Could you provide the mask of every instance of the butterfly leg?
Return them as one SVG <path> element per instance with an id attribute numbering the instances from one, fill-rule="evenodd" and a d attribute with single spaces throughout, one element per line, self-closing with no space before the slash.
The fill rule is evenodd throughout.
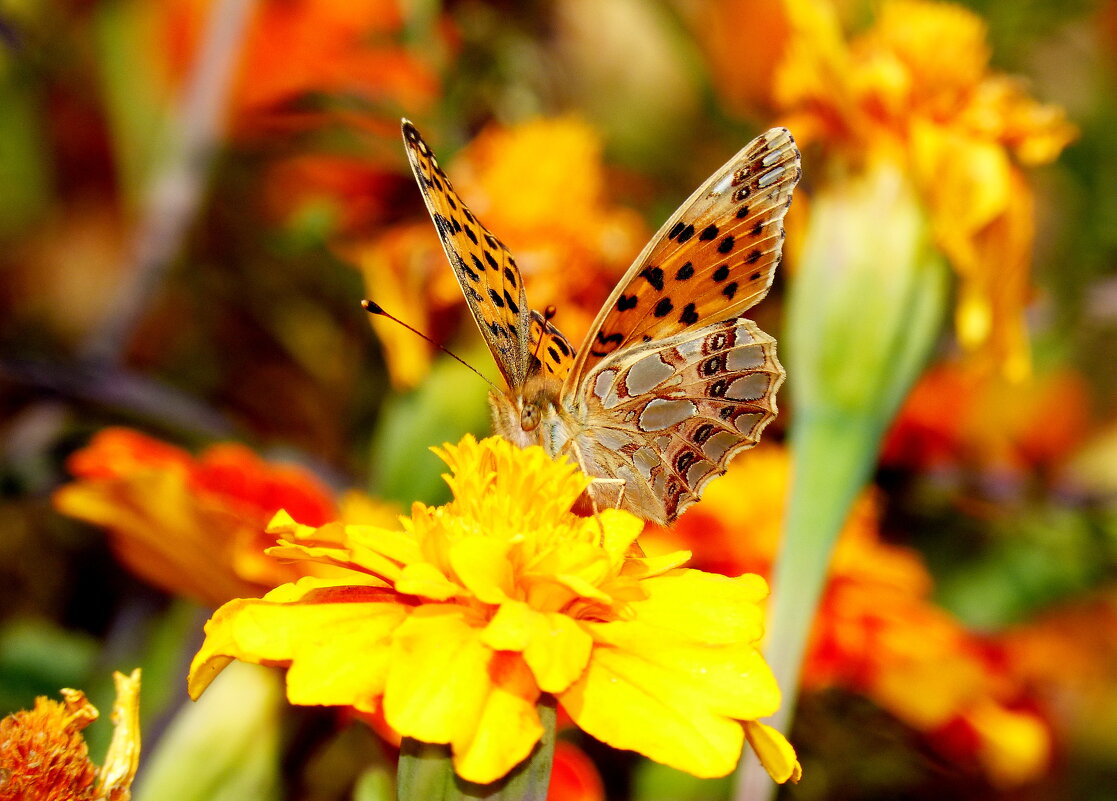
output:
<path id="1" fill-rule="evenodd" d="M 620 508 L 625 489 L 625 480 L 620 478 L 593 478 L 587 490 L 594 506 L 595 514 L 604 508 Z"/>
<path id="2" fill-rule="evenodd" d="M 593 507 L 593 515 L 600 521 L 599 514 L 601 510 L 610 508 L 617 509 L 621 508 L 625 487 L 625 480 L 618 478 L 594 478 L 587 490 L 587 494 Z M 633 541 L 626 552 L 626 556 L 643 558 L 645 555 L 638 541 Z M 604 530 L 601 534 L 604 538 Z"/>

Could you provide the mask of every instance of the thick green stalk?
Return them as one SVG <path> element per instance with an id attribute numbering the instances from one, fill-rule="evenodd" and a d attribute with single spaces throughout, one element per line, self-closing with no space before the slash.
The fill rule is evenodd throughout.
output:
<path id="1" fill-rule="evenodd" d="M 771 584 L 781 590 L 773 595 L 769 616 L 770 628 L 774 633 L 765 649 L 766 660 L 779 680 L 783 695 L 781 707 L 769 722 L 780 731 L 787 731 L 795 704 L 801 665 L 812 624 L 828 571 L 834 538 L 845 523 L 854 500 L 868 479 L 875 464 L 880 434 L 880 421 L 830 412 L 813 415 L 797 422 L 791 444 L 793 466 L 791 490 L 780 557 Z"/>

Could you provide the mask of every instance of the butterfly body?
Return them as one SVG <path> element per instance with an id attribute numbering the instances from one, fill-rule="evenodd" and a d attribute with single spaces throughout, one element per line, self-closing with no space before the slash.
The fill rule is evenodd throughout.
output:
<path id="1" fill-rule="evenodd" d="M 699 498 L 707 483 L 723 473 L 736 453 L 753 446 L 776 413 L 775 395 L 785 375 L 776 357 L 774 340 L 740 314 L 766 295 L 781 257 L 784 215 L 801 172 L 798 152 L 788 131 L 775 128 L 754 140 L 709 178 L 660 229 L 614 289 L 578 350 L 542 315 L 529 309 L 519 273 L 509 252 L 467 209 L 415 128 L 405 121 L 403 131 L 409 159 L 465 298 L 507 382 L 507 391 L 489 393 L 495 432 L 521 446 L 540 445 L 554 457 L 569 457 L 594 480 L 588 491 L 595 507 L 621 506 L 646 519 L 668 524 Z"/>

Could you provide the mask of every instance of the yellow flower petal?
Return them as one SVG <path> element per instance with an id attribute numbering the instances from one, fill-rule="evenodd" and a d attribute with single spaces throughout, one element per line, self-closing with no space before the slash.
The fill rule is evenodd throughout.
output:
<path id="1" fill-rule="evenodd" d="M 401 572 L 395 583 L 396 590 L 401 593 L 418 596 L 432 600 L 441 601 L 448 600 L 463 594 L 463 588 L 448 579 L 430 563 L 417 563 L 406 566 Z"/>
<path id="2" fill-rule="evenodd" d="M 655 621 L 655 625 L 690 639 L 710 644 L 759 641 L 763 634 L 763 611 L 758 603 L 768 596 L 767 582 L 758 575 L 748 574 L 734 578 L 692 570 L 679 570 L 641 582 L 641 586 L 648 594 L 647 599 L 631 603 L 639 617 Z"/>
<path id="3" fill-rule="evenodd" d="M 114 728 L 112 739 L 98 778 L 98 793 L 105 798 L 127 798 L 138 767 L 141 747 L 140 738 L 139 697 L 141 682 L 141 668 L 135 668 L 129 676 L 115 671 L 113 677 L 116 695 L 112 713 Z"/>
<path id="4" fill-rule="evenodd" d="M 686 564 L 692 558 L 692 552 L 688 550 L 680 550 L 653 557 L 644 557 L 632 558 L 627 561 L 622 571 L 623 575 L 635 578 L 645 578 L 659 575 Z"/>
<path id="5" fill-rule="evenodd" d="M 745 734 L 750 745 L 756 753 L 760 761 L 773 780 L 778 783 L 791 782 L 798 782 L 802 775 L 802 771 L 794 750 L 782 734 L 771 727 L 755 721 L 745 721 Z"/>
<path id="6" fill-rule="evenodd" d="M 391 664 L 384 693 L 384 712 L 389 725 L 402 734 L 427 742 L 445 744 L 455 740 L 469 739 L 490 684 L 488 669 L 493 653 L 481 640 L 479 630 L 466 618 L 469 612 L 465 607 L 446 605 L 418 607 L 393 637 Z"/>
<path id="7" fill-rule="evenodd" d="M 621 563 L 629 553 L 630 548 L 637 540 L 644 527 L 644 522 L 633 515 L 616 509 L 607 509 L 599 512 L 599 518 L 605 533 L 602 544 L 605 550 L 615 563 Z"/>
<path id="8" fill-rule="evenodd" d="M 499 604 L 507 600 L 510 594 L 514 593 L 512 567 L 508 560 L 509 542 L 485 536 L 472 536 L 454 543 L 450 548 L 449 561 L 456 575 L 466 588 L 483 603 Z"/>
<path id="9" fill-rule="evenodd" d="M 779 691 L 766 664 L 754 647 L 738 645 L 712 646 L 685 640 L 666 631 L 640 623 L 589 624 L 596 644 L 585 674 L 558 698 L 578 727 L 614 747 L 635 750 L 655 760 L 700 777 L 724 776 L 736 766 L 744 739 L 740 721 L 770 715 L 779 705 Z"/>
<path id="10" fill-rule="evenodd" d="M 545 692 L 556 693 L 563 691 L 583 672 L 590 656 L 593 643 L 591 636 L 574 620 L 564 614 L 548 613 L 537 616 L 529 643 L 524 652 L 524 658 L 530 668 L 540 688 Z"/>
<path id="11" fill-rule="evenodd" d="M 289 665 L 288 694 L 293 703 L 348 705 L 375 710 L 373 699 L 380 693 L 390 633 L 407 615 L 407 607 L 390 601 L 382 588 L 329 584 L 320 579 L 306 579 L 277 589 L 263 599 L 239 599 L 222 606 L 206 625 L 206 640 L 193 661 L 188 678 L 188 690 L 195 699 L 232 658 L 259 664 Z"/>
<path id="12" fill-rule="evenodd" d="M 469 736 L 457 737 L 451 744 L 454 756 L 453 761 L 457 774 L 468 781 L 487 784 L 504 776 L 527 757 L 544 732 L 535 707 L 540 692 L 531 674 L 519 659 L 507 654 L 493 655 L 489 668 L 492 684 L 476 719 L 476 725 L 469 730 Z"/>
<path id="13" fill-rule="evenodd" d="M 517 601 L 509 601 L 501 606 L 485 628 L 482 634 L 482 641 L 493 650 L 498 650 L 522 652 L 530 642 L 536 617 L 540 614 L 525 603 Z"/>

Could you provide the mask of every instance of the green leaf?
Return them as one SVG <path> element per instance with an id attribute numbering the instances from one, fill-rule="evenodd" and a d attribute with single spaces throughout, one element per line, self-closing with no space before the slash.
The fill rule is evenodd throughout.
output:
<path id="1" fill-rule="evenodd" d="M 91 637 L 62 629 L 42 621 L 19 620 L 7 623 L 0 631 L 0 716 L 32 706 L 36 697 L 41 695 L 58 700 L 60 689 L 64 687 L 83 687 L 97 653 L 97 644 Z"/>
<path id="2" fill-rule="evenodd" d="M 448 489 L 440 476 L 446 467 L 429 449 L 447 442 L 456 442 L 466 433 L 487 434 L 489 427 L 488 386 L 460 364 L 447 358 L 435 361 L 428 376 L 417 389 L 405 395 L 393 397 L 385 403 L 373 444 L 371 473 L 374 478 L 373 492 L 382 498 L 395 501 L 408 509 L 412 502 L 439 503 L 448 499 Z M 473 359 L 476 364 L 486 356 Z"/>
<path id="3" fill-rule="evenodd" d="M 729 797 L 730 787 L 730 777 L 718 779 L 701 779 L 658 763 L 645 760 L 638 765 L 634 773 L 632 790 L 630 796 L 633 801 L 720 801 Z"/>

